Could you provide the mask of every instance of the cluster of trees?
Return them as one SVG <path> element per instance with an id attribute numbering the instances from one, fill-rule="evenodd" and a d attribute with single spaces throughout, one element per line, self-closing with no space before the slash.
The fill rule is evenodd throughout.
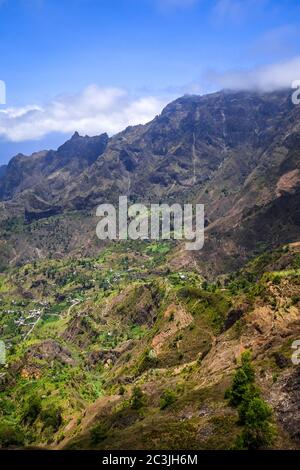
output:
<path id="1" fill-rule="evenodd" d="M 56 432 L 63 423 L 62 412 L 61 408 L 59 407 L 49 405 L 43 409 L 42 405 L 42 401 L 37 395 L 31 395 L 26 401 L 23 410 L 21 419 L 23 424 L 31 426 L 38 418 L 42 421 L 43 425 L 43 429 L 52 428 L 53 432 Z"/>
<path id="2" fill-rule="evenodd" d="M 235 447 L 238 449 L 253 449 L 266 448 L 272 444 L 276 435 L 274 426 L 272 422 L 272 410 L 268 404 L 262 399 L 260 389 L 255 383 L 255 373 L 251 361 L 251 355 L 250 351 L 245 351 L 241 357 L 241 363 L 236 371 L 231 388 L 226 393 L 226 397 L 231 405 L 238 408 L 239 420 L 239 424 L 243 426 L 243 430 L 237 439 Z"/>

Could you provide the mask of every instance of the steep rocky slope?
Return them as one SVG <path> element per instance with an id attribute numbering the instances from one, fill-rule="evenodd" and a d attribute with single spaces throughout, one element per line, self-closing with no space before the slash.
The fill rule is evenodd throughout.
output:
<path id="1" fill-rule="evenodd" d="M 54 230 L 49 230 L 47 240 L 43 240 L 44 224 L 37 230 L 39 256 L 26 233 L 23 221 L 43 220 L 51 215 L 57 216 L 60 224 L 70 225 L 67 213 L 76 212 L 84 217 L 81 226 L 72 229 L 72 240 L 68 247 L 61 247 L 61 253 L 69 253 L 81 244 L 80 230 L 83 226 L 91 255 L 95 246 L 95 221 L 92 217 L 99 202 L 116 202 L 119 195 L 128 195 L 131 201 L 184 201 L 206 203 L 207 241 L 204 250 L 199 254 L 202 267 L 209 258 L 209 267 L 205 268 L 206 276 L 238 268 L 262 242 L 269 246 L 297 240 L 299 236 L 299 144 L 300 109 L 292 104 L 290 90 L 265 94 L 224 91 L 210 95 L 182 97 L 170 104 L 149 124 L 129 128 L 108 140 L 106 135 L 96 138 L 80 137 L 76 135 L 56 152 L 36 154 L 31 157 L 16 156 L 8 165 L 0 186 L 3 199 L 1 217 L 6 228 L 17 223 L 8 219 L 17 218 L 18 236 L 11 230 L 6 231 L 3 263 L 12 260 L 20 262 L 49 254 L 49 236 L 56 245 Z M 53 228 L 53 219 L 47 222 Z"/>
<path id="2" fill-rule="evenodd" d="M 64 192 L 66 187 L 74 178 L 80 174 L 98 158 L 105 150 L 108 140 L 107 133 L 96 137 L 82 137 L 76 132 L 71 139 L 59 147 L 57 151 L 44 151 L 35 153 L 30 157 L 20 154 L 13 158 L 0 174 L 0 198 L 4 201 L 20 197 L 23 202 L 23 210 L 26 209 L 40 212 L 40 217 L 45 217 L 53 214 L 57 209 L 55 206 L 56 195 Z M 45 212 L 48 208 L 49 213 Z M 29 214 L 26 215 L 28 220 Z"/>

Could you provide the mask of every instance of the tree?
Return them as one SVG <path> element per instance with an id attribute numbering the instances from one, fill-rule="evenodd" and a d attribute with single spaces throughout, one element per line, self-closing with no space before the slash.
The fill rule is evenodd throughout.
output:
<path id="1" fill-rule="evenodd" d="M 133 390 L 130 402 L 131 402 L 131 408 L 137 410 L 143 407 L 143 406 L 145 402 L 145 396 L 140 387 L 136 386 Z"/>
<path id="2" fill-rule="evenodd" d="M 276 434 L 274 426 L 271 421 L 272 417 L 272 408 L 259 397 L 254 397 L 247 405 L 246 409 L 244 411 L 242 416 L 244 427 L 243 431 L 237 442 L 237 447 L 249 449 L 258 449 L 262 447 L 266 447 L 272 444 Z"/>
<path id="3" fill-rule="evenodd" d="M 41 411 L 41 401 L 39 397 L 33 395 L 28 398 L 28 399 L 25 404 L 22 415 L 22 421 L 26 423 L 27 424 L 33 424 L 39 415 Z"/>
<path id="4" fill-rule="evenodd" d="M 177 398 L 175 392 L 169 389 L 168 389 L 164 391 L 160 399 L 160 409 L 162 410 L 170 406 L 175 402 Z"/>
<path id="5" fill-rule="evenodd" d="M 251 363 L 251 355 L 250 351 L 245 351 L 241 357 L 241 364 L 238 368 L 235 374 L 231 388 L 226 392 L 226 398 L 229 398 L 230 404 L 233 406 L 239 406 L 245 399 L 247 395 L 251 394 L 255 394 L 255 388 L 254 384 L 255 380 L 255 373 L 253 367 Z"/>
<path id="6" fill-rule="evenodd" d="M 58 408 L 53 406 L 49 406 L 41 412 L 41 418 L 44 424 L 44 428 L 49 428 L 50 426 L 53 430 L 53 432 L 57 432 L 61 425 L 63 421 L 62 416 L 62 412 L 61 408 Z"/>
<path id="7" fill-rule="evenodd" d="M 107 438 L 108 434 L 108 430 L 106 425 L 100 422 L 91 430 L 91 439 L 93 444 L 97 444 L 101 442 Z"/>
<path id="8" fill-rule="evenodd" d="M 243 431 L 238 437 L 236 443 L 235 448 L 242 449 L 258 449 L 262 447 L 266 447 L 272 444 L 276 434 L 274 426 L 272 422 L 272 408 L 261 398 L 259 389 L 255 383 L 255 373 L 251 361 L 251 353 L 247 351 L 242 354 L 241 360 L 241 364 L 236 371 L 231 388 L 226 392 L 226 396 L 233 407 L 238 407 L 239 419 L 239 424 L 243 426 Z"/>

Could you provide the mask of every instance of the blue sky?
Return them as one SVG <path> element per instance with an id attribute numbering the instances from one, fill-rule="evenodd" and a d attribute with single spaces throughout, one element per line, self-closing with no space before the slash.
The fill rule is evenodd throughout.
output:
<path id="1" fill-rule="evenodd" d="M 7 90 L 6 105 L 0 105 L 0 164 L 19 152 L 30 153 L 39 149 L 57 146 L 76 130 L 89 134 L 97 134 L 107 130 L 111 135 L 129 124 L 146 122 L 157 114 L 167 102 L 185 93 L 204 93 L 224 87 L 269 89 L 289 85 L 292 79 L 300 79 L 300 2 L 296 0 L 44 0 L 0 0 L 0 80 L 5 81 Z"/>

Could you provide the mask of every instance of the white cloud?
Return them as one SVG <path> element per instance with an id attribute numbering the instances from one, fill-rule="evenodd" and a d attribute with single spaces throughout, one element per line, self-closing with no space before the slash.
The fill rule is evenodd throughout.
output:
<path id="1" fill-rule="evenodd" d="M 263 91 L 270 91 L 285 88 L 290 88 L 293 81 L 300 79 L 300 56 L 299 56 L 287 61 L 264 66 L 252 70 L 236 71 L 231 71 L 223 73 L 211 72 L 207 73 L 205 77 L 206 81 L 215 84 L 218 88 L 239 89 L 255 89 Z"/>
<path id="2" fill-rule="evenodd" d="M 76 130 L 82 134 L 95 135 L 105 131 L 111 134 L 117 133 L 129 125 L 143 124 L 151 120 L 161 111 L 167 100 L 151 96 L 138 97 L 130 95 L 125 89 L 115 88 L 102 88 L 92 84 L 76 95 L 62 95 L 44 106 L 36 105 L 29 105 L 22 107 L 13 107 L 0 109 L 0 136 L 11 141 L 18 141 L 39 139 L 53 132 L 70 133 Z"/>

